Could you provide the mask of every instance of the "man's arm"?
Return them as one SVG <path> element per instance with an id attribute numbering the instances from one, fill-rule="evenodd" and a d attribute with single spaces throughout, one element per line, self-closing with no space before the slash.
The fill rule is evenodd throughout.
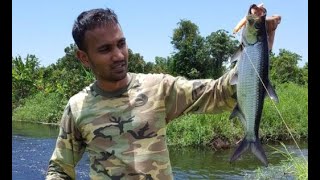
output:
<path id="1" fill-rule="evenodd" d="M 59 136 L 58 136 L 55 149 L 49 162 L 49 165 L 46 177 L 47 180 L 60 179 L 75 179 L 75 167 L 81 158 L 84 152 L 85 147 L 82 141 L 81 136 L 78 130 L 75 126 L 71 112 L 69 103 L 65 109 L 61 121 Z"/>
<path id="2" fill-rule="evenodd" d="M 268 38 L 268 47 L 270 52 L 272 49 L 273 44 L 274 42 L 275 32 L 278 25 L 280 24 L 281 20 L 281 16 L 279 15 L 274 15 L 270 17 L 267 17 L 266 19 L 266 23 Z"/>
<path id="3" fill-rule="evenodd" d="M 234 68 L 229 71 L 217 79 L 202 79 L 188 80 L 180 77 L 176 78 L 166 78 L 164 86 L 168 91 L 166 93 L 165 103 L 167 118 L 166 116 L 166 121 L 168 122 L 182 114 L 185 114 L 190 112 L 197 113 L 220 113 L 224 111 L 230 111 L 235 107 L 236 100 L 233 96 L 236 91 L 236 87 L 230 83 L 232 78 L 236 72 L 236 68 Z"/>

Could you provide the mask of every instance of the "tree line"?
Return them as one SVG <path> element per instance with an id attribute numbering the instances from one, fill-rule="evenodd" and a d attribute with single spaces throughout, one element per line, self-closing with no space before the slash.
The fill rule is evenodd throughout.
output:
<path id="1" fill-rule="evenodd" d="M 232 35 L 228 31 L 221 29 L 205 37 L 201 36 L 197 25 L 188 20 L 181 20 L 177 24 L 177 28 L 174 29 L 171 43 L 174 48 L 172 55 L 167 57 L 155 57 L 154 61 L 145 61 L 142 55 L 134 52 L 129 47 L 129 55 L 128 68 L 130 72 L 143 73 L 164 73 L 171 74 L 175 76 L 183 76 L 190 79 L 201 78 L 217 78 L 227 71 L 230 65 L 228 65 L 228 58 L 235 52 L 239 45 L 239 41 Z M 36 55 L 28 55 L 24 59 L 20 56 L 12 57 L 12 108 L 13 110 L 24 105 L 26 99 L 31 98 L 40 93 L 46 96 L 53 94 L 61 99 L 60 107 L 62 108 L 66 100 L 83 88 L 94 81 L 94 75 L 89 69 L 85 69 L 77 59 L 75 53 L 77 48 L 75 44 L 71 44 L 64 49 L 65 55 L 57 60 L 57 62 L 46 67 L 40 66 L 40 62 Z M 280 48 L 278 56 L 271 52 L 270 59 L 270 77 L 273 83 L 281 83 L 292 82 L 304 86 L 308 84 L 308 62 L 302 68 L 298 67 L 298 62 L 302 60 L 300 55 Z"/>

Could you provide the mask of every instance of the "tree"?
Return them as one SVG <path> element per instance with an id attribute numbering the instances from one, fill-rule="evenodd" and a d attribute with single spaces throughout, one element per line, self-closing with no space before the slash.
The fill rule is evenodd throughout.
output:
<path id="1" fill-rule="evenodd" d="M 147 73 L 152 73 L 154 67 L 154 63 L 152 62 L 147 62 L 144 68 L 144 72 Z"/>
<path id="2" fill-rule="evenodd" d="M 208 51 L 210 59 L 207 66 L 210 70 L 208 70 L 211 78 L 217 78 L 219 77 L 224 73 L 225 69 L 223 65 L 228 59 L 237 49 L 239 45 L 239 41 L 234 39 L 235 37 L 231 35 L 229 35 L 227 31 L 221 29 L 217 31 L 212 33 L 208 36 L 206 38 L 206 44 Z"/>
<path id="3" fill-rule="evenodd" d="M 173 56 L 173 67 L 175 71 L 175 75 L 179 75 L 184 76 L 188 78 L 200 78 L 205 76 L 205 68 L 207 64 L 208 56 L 206 52 L 205 46 L 205 42 L 204 38 L 200 36 L 199 29 L 196 25 L 189 20 L 181 20 L 178 23 L 178 28 L 174 29 L 173 35 L 171 43 L 173 44 L 174 48 L 177 52 Z"/>
<path id="4" fill-rule="evenodd" d="M 294 82 L 299 84 L 302 75 L 300 72 L 298 65 L 298 61 L 301 61 L 301 56 L 297 54 L 284 49 L 279 49 L 279 53 L 278 56 L 271 56 L 270 67 L 271 65 L 270 75 L 271 73 L 271 79 L 278 83 Z"/>
<path id="5" fill-rule="evenodd" d="M 173 56 L 173 67 L 176 72 L 175 76 L 176 75 L 180 75 L 185 76 L 189 78 L 218 78 L 224 73 L 225 69 L 224 64 L 228 59 L 237 49 L 239 45 L 239 41 L 234 39 L 236 37 L 229 35 L 227 31 L 223 30 L 219 30 L 210 34 L 210 35 L 205 38 L 201 37 L 199 33 L 198 27 L 189 20 L 182 20 L 178 23 L 179 27 L 174 30 L 173 37 L 171 42 L 174 46 L 177 51 Z"/>
<path id="6" fill-rule="evenodd" d="M 303 79 L 305 84 L 308 84 L 308 63 L 307 61 L 302 69 L 303 77 Z"/>
<path id="7" fill-rule="evenodd" d="M 12 58 L 12 97 L 13 107 L 17 106 L 19 103 L 19 101 L 23 99 L 36 92 L 37 88 L 36 79 L 38 79 L 38 73 L 37 71 L 39 67 L 39 62 L 38 58 L 34 55 L 29 55 L 29 53 L 25 59 L 24 63 L 20 55 L 14 58 Z"/>
<path id="8" fill-rule="evenodd" d="M 92 72 L 88 69 L 84 68 L 81 63 L 76 57 L 76 52 L 77 48 L 75 44 L 70 44 L 70 46 L 65 48 L 65 55 L 61 58 L 58 59 L 57 63 L 49 66 L 46 71 L 47 75 L 45 81 L 51 86 L 47 86 L 46 89 L 47 92 L 54 92 L 58 93 L 68 99 L 70 97 L 87 86 L 95 80 L 94 76 Z"/>
<path id="9" fill-rule="evenodd" d="M 129 56 L 128 59 L 128 71 L 131 72 L 139 73 L 143 73 L 145 72 L 144 68 L 146 65 L 145 61 L 143 60 L 143 56 L 142 56 L 138 53 L 132 53 L 134 52 L 130 49 L 128 49 Z"/>
<path id="10" fill-rule="evenodd" d="M 304 66 L 301 68 L 299 68 L 299 72 L 300 76 L 299 74 L 298 84 L 304 85 L 308 85 L 308 62 L 306 62 Z"/>
<path id="11" fill-rule="evenodd" d="M 155 58 L 155 62 L 152 72 L 155 73 L 160 73 L 169 74 L 171 73 L 170 68 L 170 60 L 171 59 L 167 58 L 156 56 Z"/>

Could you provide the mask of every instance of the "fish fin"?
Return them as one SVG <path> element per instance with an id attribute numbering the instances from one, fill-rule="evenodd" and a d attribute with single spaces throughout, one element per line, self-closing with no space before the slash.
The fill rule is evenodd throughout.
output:
<path id="1" fill-rule="evenodd" d="M 232 75 L 230 79 L 230 84 L 233 85 L 237 84 L 238 80 L 238 61 L 240 61 L 242 52 L 241 44 L 240 46 L 235 54 L 233 54 L 230 58 L 229 56 L 229 60 L 232 65 L 231 65 L 234 69 L 234 73 Z"/>
<path id="2" fill-rule="evenodd" d="M 240 111 L 239 106 L 237 103 L 236 105 L 229 117 L 230 120 L 236 117 L 240 117 L 239 118 L 243 124 L 246 124 L 245 117 L 241 110 Z"/>
<path id="3" fill-rule="evenodd" d="M 235 53 L 228 58 L 229 62 L 232 63 L 239 61 L 241 59 L 242 51 L 243 51 L 242 44 L 240 44 L 237 49 Z"/>
<path id="4" fill-rule="evenodd" d="M 229 119 L 232 119 L 236 117 L 237 116 L 238 116 L 240 110 L 238 105 L 237 103 L 229 117 Z"/>
<path id="5" fill-rule="evenodd" d="M 241 142 L 240 144 L 235 151 L 230 159 L 230 163 L 238 159 L 241 155 L 242 154 L 248 149 L 250 144 L 249 143 L 245 137 Z"/>
<path id="6" fill-rule="evenodd" d="M 269 95 L 271 99 L 272 100 L 276 102 L 277 104 L 279 101 L 279 100 L 275 90 L 274 89 L 274 88 L 271 84 L 269 80 L 268 79 L 267 89 L 268 93 L 265 94 L 268 95 Z"/>
<path id="7" fill-rule="evenodd" d="M 232 94 L 231 97 L 236 100 L 237 100 L 237 93 L 236 92 Z"/>
<path id="8" fill-rule="evenodd" d="M 259 139 L 258 139 L 254 142 L 250 143 L 251 152 L 254 154 L 255 154 L 255 155 L 267 168 L 268 164 L 267 158 L 265 154 L 264 149 L 263 149 Z"/>
<path id="9" fill-rule="evenodd" d="M 234 73 L 230 80 L 230 84 L 232 85 L 236 85 L 238 81 L 238 73 L 236 73 L 238 72 Z"/>

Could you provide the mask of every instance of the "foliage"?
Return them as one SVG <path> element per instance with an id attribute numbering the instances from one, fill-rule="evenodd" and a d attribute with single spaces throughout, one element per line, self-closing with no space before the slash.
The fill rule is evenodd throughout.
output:
<path id="1" fill-rule="evenodd" d="M 154 73 L 160 73 L 169 74 L 173 74 L 172 69 L 170 68 L 172 65 L 172 59 L 168 57 L 169 58 L 167 58 L 156 56 L 155 59 L 155 65 L 154 63 L 153 68 L 151 72 Z"/>
<path id="2" fill-rule="evenodd" d="M 37 92 L 39 93 L 33 95 L 26 98 L 25 103 L 24 105 L 13 110 L 13 113 L 12 120 L 16 121 L 20 120 L 21 121 L 44 122 L 49 123 L 55 123 L 59 121 L 61 117 L 63 110 L 64 107 L 67 101 L 63 97 L 56 93 L 49 93 L 49 94 L 41 92 Z"/>
<path id="3" fill-rule="evenodd" d="M 301 61 L 301 56 L 297 54 L 284 49 L 280 49 L 279 52 L 278 56 L 276 56 L 272 55 L 270 59 L 270 69 L 271 69 L 270 73 L 271 79 L 277 83 L 282 83 L 291 82 L 296 83 L 302 85 L 306 85 L 307 83 L 308 77 L 307 70 L 308 72 L 307 64 L 302 69 L 298 67 L 298 61 Z"/>
<path id="4" fill-rule="evenodd" d="M 151 73 L 154 67 L 154 63 L 152 62 L 147 62 L 144 68 L 144 73 Z"/>
<path id="5" fill-rule="evenodd" d="M 306 62 L 304 66 L 300 69 L 301 78 L 299 79 L 300 81 L 298 82 L 299 84 L 308 85 L 308 62 Z"/>
<path id="6" fill-rule="evenodd" d="M 239 45 L 239 44 L 238 40 L 235 40 L 235 37 L 227 34 L 230 33 L 222 29 L 212 33 L 208 36 L 206 38 L 206 45 L 208 49 L 208 52 L 210 59 L 207 64 L 209 77 L 215 78 L 215 79 L 221 76 L 225 70 L 223 64 L 227 62 L 229 57 L 236 51 Z"/>
<path id="7" fill-rule="evenodd" d="M 273 148 L 276 150 L 275 153 L 280 154 L 285 157 L 286 157 L 286 159 L 283 164 L 286 166 L 286 173 L 288 174 L 292 174 L 300 180 L 300 179 L 303 180 L 308 179 L 308 162 L 305 156 L 296 157 L 293 152 L 289 152 L 289 151 L 285 145 L 285 144 L 281 142 L 280 144 L 282 145 L 284 150 Z"/>
<path id="8" fill-rule="evenodd" d="M 39 62 L 38 57 L 37 59 L 35 55 L 29 55 L 28 53 L 24 63 L 20 55 L 19 57 L 12 58 L 12 107 L 14 108 L 18 106 L 21 101 L 22 100 L 37 91 L 39 81 L 34 81 L 39 78 L 37 78 L 39 74 L 38 70 L 39 68 Z"/>
<path id="9" fill-rule="evenodd" d="M 184 76 L 191 79 L 204 77 L 204 75 L 208 58 L 205 47 L 205 42 L 204 38 L 200 36 L 199 30 L 198 26 L 193 23 L 189 20 L 182 20 L 178 23 L 179 27 L 174 30 L 172 40 L 171 42 L 177 51 L 173 56 L 173 68 L 175 71 L 176 75 Z"/>
<path id="10" fill-rule="evenodd" d="M 223 139 L 229 142 L 232 142 L 237 140 L 242 136 L 241 127 L 238 122 L 234 123 L 230 123 L 229 117 L 229 113 L 225 112 L 220 114 L 188 114 L 180 117 L 169 123 L 167 127 L 168 144 L 172 145 L 185 146 L 199 146 L 207 145 L 214 139 L 218 138 Z"/>
<path id="11" fill-rule="evenodd" d="M 263 111 L 261 123 L 262 130 L 261 135 L 265 141 L 272 140 L 283 140 L 295 138 L 299 139 L 308 137 L 308 90 L 306 87 L 292 83 L 287 83 L 283 84 L 277 85 L 275 89 L 278 95 L 279 100 L 278 104 L 274 103 L 270 98 L 266 98 Z M 290 132 L 294 135 L 291 138 Z"/>
<path id="12" fill-rule="evenodd" d="M 177 73 L 173 75 L 181 75 L 191 79 L 200 78 L 218 78 L 224 73 L 225 69 L 224 64 L 228 59 L 236 50 L 239 43 L 234 36 L 228 34 L 228 32 L 224 30 L 219 30 L 210 34 L 210 35 L 205 38 L 200 36 L 199 29 L 195 24 L 188 20 L 182 20 L 178 23 L 179 27 L 174 30 L 173 37 L 171 42 L 177 51 L 173 56 L 173 68 L 175 73 Z"/>
<path id="13" fill-rule="evenodd" d="M 144 73 L 145 71 L 145 69 L 144 69 L 146 65 L 145 61 L 143 60 L 143 56 L 142 56 L 138 53 L 132 53 L 134 52 L 130 49 L 128 49 L 129 56 L 128 61 L 128 71 L 131 72 L 140 73 Z"/>
<path id="14" fill-rule="evenodd" d="M 89 70 L 87 70 L 82 66 L 81 62 L 77 59 L 75 55 L 76 51 L 76 47 L 73 43 L 70 46 L 65 48 L 65 56 L 59 59 L 56 64 L 50 65 L 47 69 L 46 73 L 47 73 L 45 81 L 49 84 L 46 86 L 45 92 L 54 92 L 59 94 L 65 97 L 65 98 L 69 98 L 81 90 L 86 86 L 87 86 L 94 81 L 94 77 L 93 73 Z"/>

